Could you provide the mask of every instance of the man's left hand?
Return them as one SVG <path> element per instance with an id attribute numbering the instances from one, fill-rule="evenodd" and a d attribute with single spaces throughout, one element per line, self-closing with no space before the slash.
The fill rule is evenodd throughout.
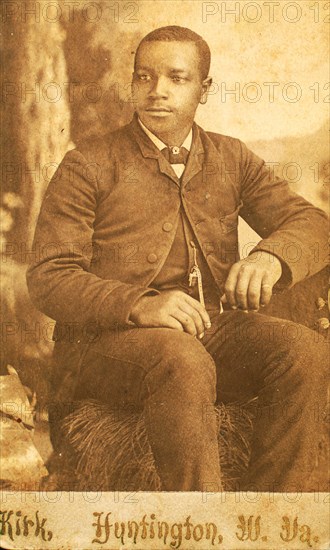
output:
<path id="1" fill-rule="evenodd" d="M 261 307 L 266 306 L 270 301 L 275 283 L 280 279 L 282 272 L 282 268 L 280 260 L 275 256 L 263 251 L 253 252 L 249 257 L 236 262 L 231 268 L 225 286 L 225 294 L 222 300 L 228 302 L 232 309 L 240 309 L 246 311 L 251 310 L 256 311 Z"/>

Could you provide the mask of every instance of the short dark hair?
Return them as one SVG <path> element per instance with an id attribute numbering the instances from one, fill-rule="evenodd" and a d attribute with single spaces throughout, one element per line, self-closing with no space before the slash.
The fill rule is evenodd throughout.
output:
<path id="1" fill-rule="evenodd" d="M 199 35 L 193 31 L 187 28 L 179 26 L 167 26 L 165 27 L 158 28 L 146 35 L 141 41 L 138 46 L 135 55 L 134 66 L 135 68 L 137 55 L 141 45 L 147 42 L 158 41 L 168 41 L 191 42 L 195 44 L 199 53 L 201 79 L 204 80 L 208 76 L 210 67 L 211 57 L 210 48 L 204 39 Z"/>

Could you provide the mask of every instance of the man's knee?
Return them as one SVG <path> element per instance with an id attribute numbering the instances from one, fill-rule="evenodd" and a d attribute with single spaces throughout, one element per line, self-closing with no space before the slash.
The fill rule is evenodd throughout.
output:
<path id="1" fill-rule="evenodd" d="M 277 342 L 276 348 L 279 354 L 283 356 L 284 363 L 289 367 L 294 382 L 298 387 L 301 386 L 309 387 L 311 391 L 318 387 L 322 391 L 322 386 L 326 385 L 326 377 L 328 362 L 328 358 L 325 341 L 317 341 L 315 337 L 316 333 L 304 326 L 294 323 L 285 323 L 283 327 L 281 342 Z"/>
<path id="2" fill-rule="evenodd" d="M 159 334 L 155 341 L 155 348 L 157 348 L 157 360 L 152 362 L 150 374 L 161 374 L 167 381 L 172 380 L 176 380 L 185 386 L 195 384 L 212 384 L 215 388 L 216 382 L 216 368 L 213 360 L 200 342 L 189 334 L 174 330 L 167 330 L 163 335 Z"/>

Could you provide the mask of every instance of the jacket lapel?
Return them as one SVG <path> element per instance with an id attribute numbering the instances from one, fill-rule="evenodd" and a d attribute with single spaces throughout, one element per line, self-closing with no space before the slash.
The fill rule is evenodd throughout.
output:
<path id="1" fill-rule="evenodd" d="M 199 129 L 195 122 L 193 125 L 193 136 L 192 145 L 185 170 L 182 176 L 182 187 L 185 187 L 190 180 L 194 177 L 201 171 L 203 167 L 204 155 L 204 148 L 201 139 Z"/>
<path id="2" fill-rule="evenodd" d="M 131 130 L 144 158 L 149 158 L 156 159 L 158 162 L 160 172 L 163 173 L 174 181 L 176 185 L 180 186 L 180 181 L 169 163 L 164 156 L 149 138 L 145 133 L 138 122 L 137 115 L 135 114 L 133 119 L 130 124 Z"/>

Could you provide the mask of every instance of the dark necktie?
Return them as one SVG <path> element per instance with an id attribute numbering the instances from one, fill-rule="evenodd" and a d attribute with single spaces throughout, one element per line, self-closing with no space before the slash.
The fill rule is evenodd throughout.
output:
<path id="1" fill-rule="evenodd" d="M 161 150 L 162 153 L 168 161 L 172 164 L 182 164 L 186 165 L 189 154 L 189 151 L 184 147 L 167 147 Z"/>

